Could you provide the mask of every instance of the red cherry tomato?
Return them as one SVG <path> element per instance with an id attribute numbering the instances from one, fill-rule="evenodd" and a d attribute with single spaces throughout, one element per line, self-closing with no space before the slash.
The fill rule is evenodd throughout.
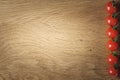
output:
<path id="1" fill-rule="evenodd" d="M 113 76 L 117 76 L 119 74 L 119 70 L 115 69 L 113 65 L 112 67 L 109 67 L 108 72 L 109 74 Z"/>
<path id="2" fill-rule="evenodd" d="M 113 29 L 111 28 L 113 27 L 109 27 L 106 32 L 107 36 L 114 39 L 114 38 L 118 36 L 118 31 Z"/>
<path id="3" fill-rule="evenodd" d="M 117 18 L 113 18 L 111 14 L 110 17 L 109 15 L 106 19 L 107 24 L 113 27 L 114 26 L 117 24 L 118 24 L 118 19 Z"/>
<path id="4" fill-rule="evenodd" d="M 114 56 L 113 54 L 109 54 L 107 58 L 107 60 L 108 64 L 113 65 L 117 63 L 118 61 L 118 57 Z"/>
<path id="5" fill-rule="evenodd" d="M 111 40 L 108 41 L 106 46 L 109 50 L 114 51 L 118 49 L 118 43 Z"/>
<path id="6" fill-rule="evenodd" d="M 113 1 L 111 1 L 107 3 L 105 9 L 106 7 L 106 11 L 110 14 L 114 14 L 113 13 L 117 12 L 117 8 L 114 6 L 112 5 L 114 4 Z"/>

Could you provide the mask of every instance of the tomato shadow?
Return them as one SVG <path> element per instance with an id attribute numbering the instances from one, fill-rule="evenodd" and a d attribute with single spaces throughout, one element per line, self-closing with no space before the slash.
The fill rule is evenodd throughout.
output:
<path id="1" fill-rule="evenodd" d="M 117 13 L 119 13 L 117 19 L 118 17 L 118 25 L 117 23 L 118 27 L 116 29 L 118 30 L 119 34 L 117 38 L 117 41 L 118 45 L 120 46 L 120 1 L 117 3 L 117 10 L 118 8 Z M 119 59 L 118 64 L 119 65 L 118 68 L 119 72 L 118 76 L 120 79 L 120 47 L 119 47 L 117 51 L 116 49 L 116 52 L 119 53 L 118 58 Z"/>

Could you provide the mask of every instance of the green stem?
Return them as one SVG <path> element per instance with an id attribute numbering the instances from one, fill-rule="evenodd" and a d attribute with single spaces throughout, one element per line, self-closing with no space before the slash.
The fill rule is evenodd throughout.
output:
<path id="1" fill-rule="evenodd" d="M 115 64 L 114 67 L 115 69 L 119 69 L 120 67 L 118 64 Z"/>
<path id="2" fill-rule="evenodd" d="M 113 39 L 113 41 L 118 42 L 119 38 L 119 35 Z"/>
<path id="3" fill-rule="evenodd" d="M 114 0 L 112 1 L 113 5 L 112 3 L 113 7 L 116 7 L 116 2 Z"/>
<path id="4" fill-rule="evenodd" d="M 120 12 L 115 12 L 117 13 L 113 13 L 112 16 L 114 18 L 118 18 L 116 17 L 120 16 Z"/>
<path id="5" fill-rule="evenodd" d="M 117 51 L 112 52 L 113 55 L 117 57 L 119 55 Z"/>
<path id="6" fill-rule="evenodd" d="M 118 28 L 120 24 L 119 23 L 116 25 L 112 27 L 114 28 L 112 29 L 117 30 L 117 28 Z"/>

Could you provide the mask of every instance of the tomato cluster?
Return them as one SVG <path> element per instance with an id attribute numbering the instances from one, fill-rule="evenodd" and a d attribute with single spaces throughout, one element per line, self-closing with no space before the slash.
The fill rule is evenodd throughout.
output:
<path id="1" fill-rule="evenodd" d="M 119 72 L 120 68 L 119 70 L 120 66 L 119 68 L 119 64 L 120 60 L 119 62 L 119 56 L 118 51 L 119 45 L 117 39 L 119 35 L 119 31 L 117 30 L 118 24 L 118 15 L 119 11 L 118 13 L 118 9 L 117 5 L 118 7 L 117 3 L 119 2 L 115 1 L 111 1 L 107 3 L 105 8 L 106 8 L 107 13 L 109 14 L 107 18 L 106 19 L 106 23 L 107 23 L 109 27 L 106 31 L 106 35 L 110 38 L 110 41 L 109 39 L 106 45 L 106 46 L 111 52 L 107 57 L 107 61 L 110 66 L 108 69 L 108 73 L 111 75 L 118 76 Z"/>

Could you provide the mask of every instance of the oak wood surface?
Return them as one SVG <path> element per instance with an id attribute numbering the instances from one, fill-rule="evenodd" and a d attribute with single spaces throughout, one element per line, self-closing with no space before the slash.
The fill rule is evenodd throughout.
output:
<path id="1" fill-rule="evenodd" d="M 104 23 L 104 19 L 106 15 L 104 8 L 105 3 L 109 0 L 0 0 L 0 80 L 120 80 L 114 77 L 110 77 L 107 73 L 107 68 L 108 66 L 105 60 L 107 55 L 109 54 L 109 51 L 105 48 L 105 44 L 108 39 L 105 35 L 105 31 L 108 26 Z"/>

